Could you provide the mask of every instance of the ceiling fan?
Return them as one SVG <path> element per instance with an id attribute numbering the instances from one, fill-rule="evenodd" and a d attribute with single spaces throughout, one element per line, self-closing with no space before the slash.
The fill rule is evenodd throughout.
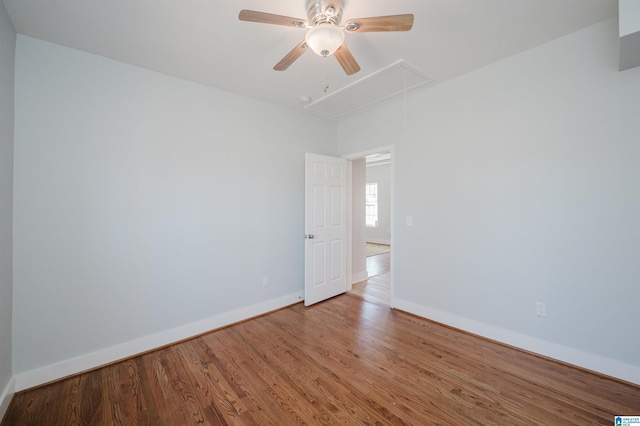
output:
<path id="1" fill-rule="evenodd" d="M 307 9 L 307 20 L 249 10 L 241 10 L 239 14 L 239 20 L 309 29 L 304 40 L 295 47 L 274 66 L 274 70 L 284 71 L 309 48 L 317 54 L 324 57 L 334 55 L 348 76 L 360 71 L 360 66 L 344 43 L 345 33 L 396 31 L 409 31 L 412 27 L 414 19 L 413 14 L 406 14 L 350 19 L 341 27 L 341 21 L 343 13 L 343 0 L 308 0 Z"/>

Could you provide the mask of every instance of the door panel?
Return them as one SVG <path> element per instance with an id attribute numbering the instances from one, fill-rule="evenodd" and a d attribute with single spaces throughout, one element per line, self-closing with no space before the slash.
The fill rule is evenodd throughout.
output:
<path id="1" fill-rule="evenodd" d="M 305 181 L 305 230 L 306 234 L 305 251 L 305 305 L 310 305 L 345 292 L 347 283 L 346 274 L 346 160 L 314 154 L 306 154 Z"/>

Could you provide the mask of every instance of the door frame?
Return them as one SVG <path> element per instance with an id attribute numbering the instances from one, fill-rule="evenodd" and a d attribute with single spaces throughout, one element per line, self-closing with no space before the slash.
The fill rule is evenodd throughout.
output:
<path id="1" fill-rule="evenodd" d="M 391 248 L 390 257 L 390 309 L 395 307 L 394 285 L 395 255 L 394 245 L 395 227 L 395 198 L 394 194 L 395 190 L 395 159 L 394 144 L 386 146 L 348 154 L 341 156 L 348 161 L 347 166 L 347 257 L 346 261 L 348 282 L 347 283 L 347 292 L 352 289 L 353 280 L 352 259 L 353 249 L 352 240 L 353 218 L 353 198 L 352 161 L 358 159 L 371 155 L 382 153 L 390 153 L 391 157 L 390 162 L 390 241 Z"/>

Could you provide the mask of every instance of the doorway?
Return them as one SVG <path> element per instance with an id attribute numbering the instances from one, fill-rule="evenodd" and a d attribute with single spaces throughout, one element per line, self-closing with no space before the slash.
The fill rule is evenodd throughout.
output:
<path id="1" fill-rule="evenodd" d="M 350 189 L 351 193 L 351 257 L 350 261 L 352 282 L 349 293 L 369 301 L 393 307 L 393 253 L 392 249 L 393 227 L 393 147 L 384 147 L 379 149 L 346 156 L 351 165 Z"/>

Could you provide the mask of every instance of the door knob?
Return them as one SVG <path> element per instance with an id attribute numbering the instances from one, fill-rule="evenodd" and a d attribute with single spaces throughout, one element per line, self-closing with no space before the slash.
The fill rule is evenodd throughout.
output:
<path id="1" fill-rule="evenodd" d="M 312 234 L 306 234 L 305 237 L 305 239 L 313 239 L 316 237 Z"/>

